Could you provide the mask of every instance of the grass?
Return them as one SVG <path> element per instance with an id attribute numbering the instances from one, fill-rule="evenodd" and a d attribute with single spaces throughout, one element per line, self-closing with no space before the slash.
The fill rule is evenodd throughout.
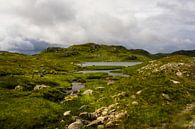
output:
<path id="1" fill-rule="evenodd" d="M 195 71 L 194 58 L 180 55 L 173 55 L 153 60 L 153 63 L 158 65 L 154 68 L 159 68 L 164 65 L 170 63 L 180 63 L 189 64 L 189 67 L 178 67 L 178 69 L 156 72 L 152 72 L 154 69 L 144 70 L 141 74 L 140 71 L 143 67 L 150 66 L 151 62 L 150 54 L 140 50 L 128 50 L 120 46 L 110 46 L 90 44 L 78 45 L 63 49 L 61 48 L 50 48 L 37 55 L 29 56 L 15 53 L 1 52 L 0 57 L 0 128 L 5 129 L 9 129 L 13 128 L 18 129 L 34 129 L 32 128 L 42 129 L 55 128 L 62 129 L 73 121 L 71 117 L 64 118 L 62 114 L 66 111 L 71 110 L 73 116 L 77 116 L 83 111 L 91 112 L 103 106 L 107 106 L 114 103 L 119 103 L 119 110 L 126 110 L 128 113 L 128 117 L 121 121 L 120 126 L 116 127 L 120 129 L 124 128 L 133 129 L 147 128 L 154 129 L 168 128 L 173 129 L 178 128 L 185 128 L 184 123 L 187 124 L 194 119 L 195 111 L 193 109 L 182 114 L 188 104 L 193 104 L 195 101 Z M 129 67 L 95 66 L 81 68 L 78 64 L 86 61 L 140 61 L 144 63 Z M 72 101 L 62 102 L 67 95 L 66 90 L 69 89 L 74 81 L 83 82 L 85 86 L 78 94 L 78 98 Z M 131 76 L 127 77 L 112 77 L 105 73 L 94 73 L 82 74 L 77 72 L 81 70 L 109 70 L 121 69 L 118 71 Z M 49 88 L 36 91 L 33 90 L 36 85 L 40 85 L 43 84 L 49 86 Z M 187 72 L 182 77 L 178 77 L 174 72 L 178 70 Z M 89 89 L 93 90 L 93 95 L 82 95 L 83 92 Z M 14 90 L 14 88 L 19 85 L 23 87 L 23 91 Z M 82 105 L 87 105 L 87 109 L 79 110 Z M 179 81 L 181 83 L 174 84 L 171 80 Z M 111 79 L 115 82 L 109 85 L 107 84 Z M 135 100 L 139 105 L 132 105 Z M 104 89 L 97 89 L 97 87 L 104 87 Z M 121 93 L 125 93 L 123 95 L 116 96 Z M 179 119 L 181 124 L 177 125 Z M 138 90 L 142 93 L 137 94 Z"/>

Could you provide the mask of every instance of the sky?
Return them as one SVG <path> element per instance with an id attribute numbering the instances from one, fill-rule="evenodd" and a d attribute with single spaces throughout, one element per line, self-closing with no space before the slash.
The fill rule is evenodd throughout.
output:
<path id="1" fill-rule="evenodd" d="M 152 53 L 165 52 L 170 52 L 183 49 L 186 50 L 190 50 L 195 49 L 195 0 L 0 0 L 0 51 L 14 51 L 18 52 L 39 51 L 49 46 L 58 46 L 67 47 L 71 45 L 92 42 L 101 44 L 116 45 L 122 45 L 131 49 L 144 49 Z"/>

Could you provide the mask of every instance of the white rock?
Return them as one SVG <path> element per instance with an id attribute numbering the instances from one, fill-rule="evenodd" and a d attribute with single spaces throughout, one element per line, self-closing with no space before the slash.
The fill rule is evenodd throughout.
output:
<path id="1" fill-rule="evenodd" d="M 133 101 L 132 104 L 133 105 L 138 105 L 138 102 L 137 101 Z"/>
<path id="2" fill-rule="evenodd" d="M 25 89 L 21 86 L 19 85 L 15 87 L 15 90 L 23 91 L 21 90 Z"/>
<path id="3" fill-rule="evenodd" d="M 183 73 L 182 75 L 182 72 L 178 71 L 180 72 L 178 72 L 175 74 L 179 77 L 182 77 Z"/>
<path id="4" fill-rule="evenodd" d="M 169 100 L 170 98 L 168 94 L 162 93 L 162 95 L 164 98 Z"/>
<path id="5" fill-rule="evenodd" d="M 134 95 L 131 96 L 132 99 L 136 99 L 136 96 Z"/>
<path id="6" fill-rule="evenodd" d="M 89 89 L 85 91 L 81 94 L 84 95 L 93 95 L 93 90 Z"/>
<path id="7" fill-rule="evenodd" d="M 36 85 L 34 88 L 34 90 L 39 90 L 47 88 L 51 87 L 50 86 L 42 85 Z"/>
<path id="8" fill-rule="evenodd" d="M 175 84 L 180 84 L 180 82 L 179 81 L 171 80 L 171 82 L 173 82 Z"/>
<path id="9" fill-rule="evenodd" d="M 135 93 L 138 95 L 140 95 L 142 92 L 142 90 L 140 90 Z"/>
<path id="10" fill-rule="evenodd" d="M 71 111 L 66 111 L 66 113 L 65 111 L 63 115 L 66 117 L 66 116 L 70 116 L 71 115 Z"/>

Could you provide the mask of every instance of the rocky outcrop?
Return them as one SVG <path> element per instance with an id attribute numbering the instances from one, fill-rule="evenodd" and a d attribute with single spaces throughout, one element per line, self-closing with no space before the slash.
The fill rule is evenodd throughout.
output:
<path id="1" fill-rule="evenodd" d="M 81 112 L 77 118 L 77 120 L 69 125 L 68 128 L 69 129 L 79 129 L 83 126 L 88 127 L 107 128 L 115 127 L 119 125 L 123 118 L 124 119 L 127 115 L 127 111 L 117 111 L 118 103 L 114 104 L 112 104 L 106 107 L 102 107 L 98 109 L 93 112 Z"/>
<path id="2" fill-rule="evenodd" d="M 192 69 L 193 65 L 189 63 L 178 62 L 174 62 L 163 64 L 163 62 L 155 60 L 153 61 L 152 61 L 147 65 L 138 70 L 139 73 L 142 74 L 149 76 L 150 75 L 153 73 L 162 73 L 162 72 L 167 74 L 176 75 L 178 77 L 189 76 L 194 73 L 191 72 L 193 68 Z"/>

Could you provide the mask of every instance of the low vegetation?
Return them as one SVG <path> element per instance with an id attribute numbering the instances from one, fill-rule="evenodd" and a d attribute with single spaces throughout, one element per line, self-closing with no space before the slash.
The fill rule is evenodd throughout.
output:
<path id="1" fill-rule="evenodd" d="M 187 54 L 173 54 L 159 57 L 142 50 L 129 50 L 121 46 L 113 46 L 99 45 L 90 43 L 82 45 L 76 45 L 69 48 L 48 48 L 39 54 L 31 56 L 21 54 L 5 52 L 0 52 L 0 129 L 51 129 L 55 128 L 62 129 L 66 128 L 71 129 L 77 124 L 80 128 L 84 128 L 88 129 L 93 128 L 140 129 L 146 128 L 151 129 L 177 129 L 194 128 L 195 114 L 195 58 Z M 139 61 L 144 63 L 137 65 L 128 67 L 112 66 L 91 66 L 83 68 L 79 64 L 88 61 L 122 61 L 135 62 Z M 121 69 L 116 72 L 121 72 L 128 76 L 111 76 L 106 73 L 91 73 L 83 74 L 78 72 L 84 70 L 109 70 Z M 73 91 L 72 87 L 74 82 L 78 85 L 84 85 L 84 88 Z"/>

